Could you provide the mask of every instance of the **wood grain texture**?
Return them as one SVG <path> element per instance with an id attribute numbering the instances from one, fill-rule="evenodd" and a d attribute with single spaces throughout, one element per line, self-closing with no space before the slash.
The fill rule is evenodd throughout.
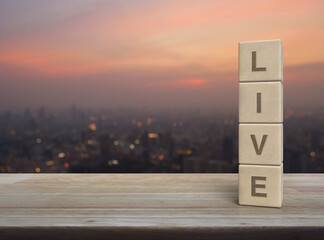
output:
<path id="1" fill-rule="evenodd" d="M 272 208 L 241 206 L 237 205 L 238 195 L 238 174 L 232 174 L 5 174 L 0 176 L 0 239 L 11 239 L 15 238 L 28 239 L 75 239 L 185 239 L 261 239 L 285 238 L 290 239 L 321 239 L 324 233 L 324 174 L 295 175 L 284 175 L 284 198 L 282 209 Z"/>

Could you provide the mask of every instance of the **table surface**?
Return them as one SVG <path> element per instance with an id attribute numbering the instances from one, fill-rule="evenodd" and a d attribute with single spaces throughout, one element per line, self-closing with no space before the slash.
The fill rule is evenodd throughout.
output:
<path id="1" fill-rule="evenodd" d="M 192 229 L 206 228 L 211 229 L 226 228 L 237 229 L 241 228 L 262 227 L 280 228 L 285 227 L 324 227 L 324 174 L 284 174 L 284 200 L 281 208 L 273 208 L 242 206 L 238 205 L 238 174 L 233 174 L 0 174 L 0 228 L 4 229 L 8 227 L 23 228 L 44 227 L 48 228 L 73 227 L 88 227 L 102 229 L 125 227 L 149 229 Z"/>

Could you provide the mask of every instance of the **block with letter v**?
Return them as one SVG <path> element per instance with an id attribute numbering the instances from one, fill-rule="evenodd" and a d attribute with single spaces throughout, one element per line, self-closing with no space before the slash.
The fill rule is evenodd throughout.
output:
<path id="1" fill-rule="evenodd" d="M 283 124 L 239 124 L 239 163 L 242 164 L 270 165 L 280 165 L 283 160 Z"/>

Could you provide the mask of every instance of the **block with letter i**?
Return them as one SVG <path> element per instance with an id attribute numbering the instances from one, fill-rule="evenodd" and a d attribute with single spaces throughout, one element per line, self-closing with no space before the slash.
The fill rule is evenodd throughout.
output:
<path id="1" fill-rule="evenodd" d="M 281 207 L 283 196 L 283 53 L 281 40 L 268 40 L 264 41 L 239 42 L 239 46 L 239 205 L 246 205 L 272 207 Z"/>

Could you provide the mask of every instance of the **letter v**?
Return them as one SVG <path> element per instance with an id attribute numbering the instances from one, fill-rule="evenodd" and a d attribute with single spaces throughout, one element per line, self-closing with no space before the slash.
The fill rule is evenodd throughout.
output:
<path id="1" fill-rule="evenodd" d="M 251 139 L 252 139 L 253 145 L 257 155 L 261 155 L 262 152 L 266 141 L 268 135 L 263 135 L 260 146 L 259 148 L 258 146 L 255 135 L 250 135 Z"/>

